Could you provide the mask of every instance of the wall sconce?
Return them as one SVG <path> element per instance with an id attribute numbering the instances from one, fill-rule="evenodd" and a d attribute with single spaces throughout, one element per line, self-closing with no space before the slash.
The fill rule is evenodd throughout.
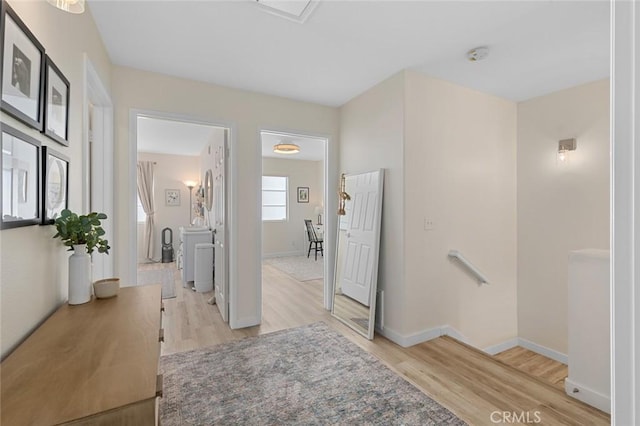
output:
<path id="1" fill-rule="evenodd" d="M 574 138 L 568 139 L 560 140 L 558 146 L 558 161 L 561 163 L 567 163 L 569 159 L 569 152 L 576 150 L 577 144 L 577 140 Z"/>
<path id="2" fill-rule="evenodd" d="M 346 215 L 345 205 L 347 201 L 352 199 L 349 194 L 345 192 L 346 186 L 346 177 L 344 173 L 342 173 L 340 179 L 338 194 L 339 201 L 337 214 L 341 216 Z"/>
<path id="3" fill-rule="evenodd" d="M 48 3 L 61 10 L 71 13 L 76 14 L 80 14 L 84 12 L 85 8 L 85 0 L 47 0 Z"/>

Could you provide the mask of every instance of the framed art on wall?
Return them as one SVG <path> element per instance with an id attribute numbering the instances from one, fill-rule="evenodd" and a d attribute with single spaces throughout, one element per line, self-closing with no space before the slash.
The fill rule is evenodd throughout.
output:
<path id="1" fill-rule="evenodd" d="M 46 146 L 42 147 L 42 210 L 42 225 L 53 224 L 55 219 L 59 217 L 63 209 L 68 208 L 68 187 L 69 181 L 68 177 L 69 169 L 69 158 L 53 150 Z"/>
<path id="2" fill-rule="evenodd" d="M 53 62 L 50 57 L 46 56 L 45 77 L 45 87 L 44 132 L 48 137 L 65 146 L 69 146 L 68 137 L 69 104 L 70 94 L 70 84 L 58 68 Z"/>
<path id="3" fill-rule="evenodd" d="M 309 203 L 309 187 L 298 187 L 297 190 L 297 202 L 300 203 Z"/>
<path id="4" fill-rule="evenodd" d="M 2 189 L 2 203 L 0 207 L 0 229 L 5 229 L 38 224 L 40 220 L 40 188 L 39 169 L 40 143 L 35 139 L 11 127 L 0 123 L 2 172 L 0 179 L 0 185 Z"/>
<path id="5" fill-rule="evenodd" d="M 165 192 L 165 204 L 168 206 L 179 206 L 180 204 L 180 191 L 177 189 L 166 189 Z"/>
<path id="6" fill-rule="evenodd" d="M 0 25 L 3 31 L 0 35 L 1 55 L 1 65 L 0 69 L 1 81 L 1 95 L 0 108 L 7 113 L 31 127 L 43 131 L 43 105 L 42 101 L 44 77 L 45 49 L 11 8 L 6 1 L 1 1 Z"/>

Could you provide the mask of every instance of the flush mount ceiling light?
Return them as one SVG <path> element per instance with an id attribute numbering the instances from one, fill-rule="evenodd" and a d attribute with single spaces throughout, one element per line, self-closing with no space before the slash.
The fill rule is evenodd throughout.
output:
<path id="1" fill-rule="evenodd" d="M 315 8 L 319 0 L 256 0 L 257 4 L 261 6 L 265 12 L 278 16 L 300 23 L 304 23 Z"/>
<path id="2" fill-rule="evenodd" d="M 85 0 L 47 0 L 48 3 L 63 11 L 75 14 L 80 14 L 84 12 L 85 8 Z"/>
<path id="3" fill-rule="evenodd" d="M 282 144 L 278 144 L 274 145 L 273 150 L 275 153 L 284 154 L 294 154 L 300 152 L 300 148 L 298 145 L 291 143 L 280 143 Z"/>
<path id="4" fill-rule="evenodd" d="M 487 47 L 477 47 L 472 49 L 467 52 L 467 59 L 471 62 L 475 62 L 480 61 L 484 59 L 488 56 L 489 52 L 489 48 Z"/>

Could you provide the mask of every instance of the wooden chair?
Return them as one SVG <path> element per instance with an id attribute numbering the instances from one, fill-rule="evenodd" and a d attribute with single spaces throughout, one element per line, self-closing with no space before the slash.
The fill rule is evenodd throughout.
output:
<path id="1" fill-rule="evenodd" d="M 315 253 L 315 259 L 317 262 L 317 255 L 319 250 L 323 257 L 323 238 L 321 237 L 319 238 L 316 233 L 313 225 L 312 220 L 304 219 L 305 224 L 309 241 L 308 258 L 310 257 L 310 253 L 314 244 L 316 246 L 314 247 Z"/>

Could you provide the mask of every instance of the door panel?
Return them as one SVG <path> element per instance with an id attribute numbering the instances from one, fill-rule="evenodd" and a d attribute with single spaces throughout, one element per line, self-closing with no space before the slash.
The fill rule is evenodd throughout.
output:
<path id="1" fill-rule="evenodd" d="M 215 288 L 216 304 L 224 321 L 228 323 L 228 312 L 229 308 L 228 293 L 227 264 L 227 255 L 228 249 L 226 241 L 226 150 L 228 135 L 228 130 L 224 131 L 224 142 L 214 145 L 214 186 L 213 190 L 214 194 L 214 222 L 213 227 L 214 231 L 215 259 L 214 288 Z"/>
<path id="2" fill-rule="evenodd" d="M 342 292 L 353 299 L 366 306 L 370 305 L 371 288 L 373 283 L 373 271 L 377 266 L 377 257 L 379 241 L 379 230 L 377 226 L 379 211 L 379 200 L 381 189 L 381 182 L 380 171 L 351 176 L 345 178 L 346 191 L 352 199 L 346 202 L 346 234 L 347 240 L 346 249 L 347 253 L 344 257 L 343 275 L 341 284 Z"/>

